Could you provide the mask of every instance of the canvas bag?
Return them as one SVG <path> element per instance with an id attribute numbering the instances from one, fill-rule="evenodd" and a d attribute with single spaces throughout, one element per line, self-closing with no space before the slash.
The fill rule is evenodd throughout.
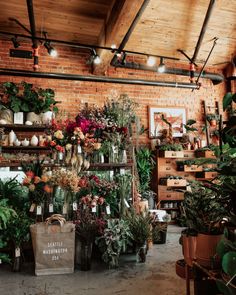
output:
<path id="1" fill-rule="evenodd" d="M 58 214 L 54 214 L 46 220 L 46 222 L 37 223 L 30 226 L 30 229 L 32 241 L 35 260 L 35 275 L 41 275 L 74 273 L 74 263 L 75 241 L 75 225 L 69 222 L 66 222 L 62 216 Z"/>

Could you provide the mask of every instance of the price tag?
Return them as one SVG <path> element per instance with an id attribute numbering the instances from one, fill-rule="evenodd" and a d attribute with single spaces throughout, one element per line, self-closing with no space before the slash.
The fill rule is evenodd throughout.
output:
<path id="1" fill-rule="evenodd" d="M 111 214 L 110 207 L 110 205 L 107 205 L 106 208 L 106 212 L 109 216 Z"/>
<path id="2" fill-rule="evenodd" d="M 92 207 L 92 212 L 95 213 L 96 213 L 97 209 L 97 206 L 93 206 L 95 207 Z"/>
<path id="3" fill-rule="evenodd" d="M 75 202 L 73 202 L 73 211 L 77 211 L 77 203 Z"/>
<path id="4" fill-rule="evenodd" d="M 110 172 L 110 180 L 113 180 L 114 176 L 114 171 L 112 169 Z"/>
<path id="5" fill-rule="evenodd" d="M 32 203 L 30 207 L 29 212 L 34 212 L 35 208 L 36 204 L 35 206 L 35 203 Z"/>
<path id="6" fill-rule="evenodd" d="M 67 214 L 67 204 L 64 204 L 63 207 L 63 214 Z"/>
<path id="7" fill-rule="evenodd" d="M 17 248 L 15 248 L 15 257 L 20 257 L 21 256 L 21 252 L 19 247 Z"/>
<path id="8" fill-rule="evenodd" d="M 128 200 L 124 199 L 124 202 L 127 208 L 130 208 L 130 206 L 127 201 Z"/>
<path id="9" fill-rule="evenodd" d="M 36 214 L 37 215 L 42 215 L 42 207 L 38 205 L 37 207 Z"/>
<path id="10" fill-rule="evenodd" d="M 54 210 L 53 205 L 54 204 L 49 204 L 49 213 L 53 213 Z"/>
<path id="11" fill-rule="evenodd" d="M 83 210 L 86 210 L 87 206 L 86 204 L 83 204 Z"/>
<path id="12" fill-rule="evenodd" d="M 77 153 L 80 154 L 82 153 L 82 149 L 80 145 L 78 145 L 77 148 Z"/>
<path id="13" fill-rule="evenodd" d="M 125 175 L 125 169 L 121 168 L 123 169 L 120 169 L 120 175 Z"/>

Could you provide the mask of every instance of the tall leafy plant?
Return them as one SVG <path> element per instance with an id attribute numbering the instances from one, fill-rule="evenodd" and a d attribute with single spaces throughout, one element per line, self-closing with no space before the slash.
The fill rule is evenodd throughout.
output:
<path id="1" fill-rule="evenodd" d="M 154 162 L 151 150 L 150 150 L 146 147 L 145 147 L 138 149 L 136 152 L 136 159 L 137 167 L 139 178 L 139 189 L 141 193 L 141 194 L 146 192 L 146 191 L 150 189 L 150 184 L 152 172 L 155 162 Z"/>

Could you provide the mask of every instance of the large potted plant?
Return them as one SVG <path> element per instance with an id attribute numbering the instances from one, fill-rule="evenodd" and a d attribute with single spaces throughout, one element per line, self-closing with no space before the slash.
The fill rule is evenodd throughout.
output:
<path id="1" fill-rule="evenodd" d="M 207 267 L 211 267 L 212 259 L 216 253 L 216 246 L 222 236 L 223 231 L 223 227 L 222 222 L 223 218 L 227 216 L 227 210 L 222 206 L 221 202 L 220 197 L 217 193 L 213 194 L 212 191 L 198 183 L 192 183 L 191 187 L 191 191 L 186 191 L 185 194 L 183 204 L 184 213 L 186 216 L 186 221 L 188 228 L 197 232 L 196 243 L 196 251 L 195 255 L 198 262 L 202 265 Z"/>
<path id="2" fill-rule="evenodd" d="M 129 225 L 127 221 L 123 219 L 111 219 L 107 221 L 107 226 L 104 230 L 103 236 L 97 237 L 95 241 L 99 248 L 102 254 L 102 258 L 104 262 L 108 264 L 109 268 L 117 268 L 119 265 L 119 258 L 122 251 L 126 249 L 126 247 L 130 242 L 131 238 L 133 237 Z"/>
<path id="3" fill-rule="evenodd" d="M 144 214 L 144 213 L 140 214 L 133 210 L 131 210 L 128 214 L 126 218 L 127 221 L 133 238 L 132 238 L 136 251 L 137 262 L 145 262 L 146 260 L 147 245 L 147 241 L 152 237 L 151 225 L 152 221 L 152 217 L 148 213 Z"/>

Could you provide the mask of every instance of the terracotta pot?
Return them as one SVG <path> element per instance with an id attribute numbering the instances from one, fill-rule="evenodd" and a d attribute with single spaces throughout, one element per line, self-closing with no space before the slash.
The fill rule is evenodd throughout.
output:
<path id="1" fill-rule="evenodd" d="M 212 235 L 202 234 L 198 234 L 196 238 L 197 243 L 196 244 L 196 261 L 201 265 L 206 267 L 211 268 L 213 260 L 212 262 L 212 260 L 216 253 L 216 246 L 223 236 L 224 235 Z"/>
<path id="2" fill-rule="evenodd" d="M 216 127 L 217 125 L 216 119 L 215 121 L 214 119 L 210 121 L 210 126 L 212 127 Z"/>
<path id="3" fill-rule="evenodd" d="M 193 260 L 197 259 L 196 258 L 196 247 L 197 241 L 196 236 L 192 236 L 184 234 L 182 234 L 182 238 L 183 252 L 184 258 L 186 263 L 190 266 L 194 265 L 193 264 Z"/>
<path id="4" fill-rule="evenodd" d="M 178 276 L 184 279 L 186 278 L 186 263 L 184 259 L 179 259 L 181 260 L 177 260 L 175 265 L 176 273 Z M 189 278 L 192 279 L 193 279 L 193 271 L 191 267 L 189 273 Z"/>

